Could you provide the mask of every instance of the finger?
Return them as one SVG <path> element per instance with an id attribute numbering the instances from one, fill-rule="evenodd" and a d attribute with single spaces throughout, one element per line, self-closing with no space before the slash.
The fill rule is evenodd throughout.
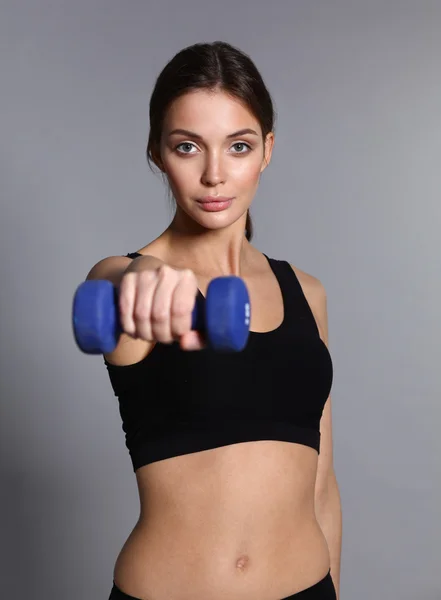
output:
<path id="1" fill-rule="evenodd" d="M 201 334 L 197 331 L 192 330 L 186 333 L 180 338 L 179 343 L 182 350 L 190 351 L 201 350 L 206 348 L 206 344 Z"/>
<path id="2" fill-rule="evenodd" d="M 153 341 L 154 337 L 151 324 L 151 315 L 153 299 L 157 282 L 157 276 L 156 272 L 152 270 L 137 272 L 136 293 L 134 308 L 134 317 L 136 336 L 137 338 L 149 341 Z"/>
<path id="3" fill-rule="evenodd" d="M 126 273 L 122 279 L 118 291 L 118 304 L 121 327 L 124 332 L 130 335 L 134 336 L 136 332 L 135 322 L 133 317 L 134 303 L 136 295 L 136 273 Z"/>
<path id="4" fill-rule="evenodd" d="M 197 282 L 194 273 L 189 269 L 185 269 L 179 273 L 180 280 L 174 290 L 171 301 L 171 307 L 170 311 L 171 317 L 171 334 L 175 340 L 179 339 L 182 335 L 191 330 L 192 320 L 192 312 L 195 304 L 197 291 Z"/>
<path id="5" fill-rule="evenodd" d="M 173 292 L 178 280 L 178 272 L 167 265 L 162 265 L 157 272 L 157 284 L 153 296 L 150 319 L 154 339 L 162 343 L 169 343 L 173 342 L 173 338 L 171 332 L 170 314 L 172 297 Z"/>

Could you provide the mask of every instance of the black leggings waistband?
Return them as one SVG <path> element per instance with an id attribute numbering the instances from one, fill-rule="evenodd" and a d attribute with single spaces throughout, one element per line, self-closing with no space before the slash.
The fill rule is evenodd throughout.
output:
<path id="1" fill-rule="evenodd" d="M 329 571 L 327 575 L 322 580 L 308 588 L 283 599 L 281 600 L 336 600 L 336 591 Z M 113 586 L 108 600 L 143 600 L 129 595 L 125 593 L 117 587 L 113 580 Z"/>

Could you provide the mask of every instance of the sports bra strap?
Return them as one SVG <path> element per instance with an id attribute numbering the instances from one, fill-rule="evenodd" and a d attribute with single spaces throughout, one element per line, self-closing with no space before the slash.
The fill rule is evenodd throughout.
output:
<path id="1" fill-rule="evenodd" d="M 285 260 L 281 260 L 270 258 L 264 254 L 268 261 L 279 283 L 282 292 L 285 314 L 283 326 L 306 329 L 310 332 L 311 327 L 317 335 L 320 335 L 316 321 L 298 278 L 292 266 Z"/>

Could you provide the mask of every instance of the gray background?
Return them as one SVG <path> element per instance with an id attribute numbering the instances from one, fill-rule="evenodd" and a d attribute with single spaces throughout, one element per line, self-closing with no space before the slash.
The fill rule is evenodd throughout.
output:
<path id="1" fill-rule="evenodd" d="M 156 237 L 168 224 L 171 214 L 162 180 L 149 172 L 144 154 L 148 130 L 148 102 L 156 76 L 168 60 L 183 47 L 201 41 L 225 40 L 251 54 L 274 97 L 278 115 L 273 162 L 264 174 L 252 210 L 256 230 L 255 245 L 270 256 L 287 259 L 322 280 L 328 292 L 330 345 L 336 370 L 333 388 L 335 464 L 342 497 L 344 521 L 341 585 L 341 600 L 420 600 L 440 598 L 440 365 L 440 259 L 439 246 L 441 170 L 441 2 L 303 0 L 294 2 L 118 1 L 114 0 L 32 1 L 2 0 L 0 17 L 1 279 L 1 408 L 0 431 L 1 485 L 1 588 L 4 599 L 108 599 L 114 560 L 140 514 L 136 482 L 125 446 L 117 405 L 101 358 L 82 355 L 74 344 L 70 322 L 72 294 L 94 263 L 104 257 L 134 251 Z"/>

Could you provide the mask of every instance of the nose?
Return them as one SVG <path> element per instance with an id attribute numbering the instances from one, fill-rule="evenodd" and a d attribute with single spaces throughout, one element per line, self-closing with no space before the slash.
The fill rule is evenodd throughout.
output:
<path id="1" fill-rule="evenodd" d="M 213 186 L 221 184 L 225 181 L 225 176 L 220 159 L 212 156 L 207 159 L 207 161 L 201 178 L 203 185 Z"/>

